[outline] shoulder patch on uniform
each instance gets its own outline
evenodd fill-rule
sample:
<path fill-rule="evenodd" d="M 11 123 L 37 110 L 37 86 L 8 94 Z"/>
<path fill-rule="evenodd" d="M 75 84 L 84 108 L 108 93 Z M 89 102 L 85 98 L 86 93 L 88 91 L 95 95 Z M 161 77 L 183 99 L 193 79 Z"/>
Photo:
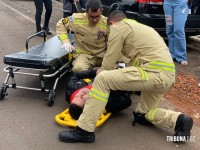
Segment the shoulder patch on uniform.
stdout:
<path fill-rule="evenodd" d="M 68 18 L 64 18 L 63 17 L 62 22 L 64 25 L 68 23 L 69 19 Z"/>
<path fill-rule="evenodd" d="M 106 35 L 107 34 L 103 31 L 99 31 L 97 34 L 97 39 L 101 39 L 105 37 Z"/>

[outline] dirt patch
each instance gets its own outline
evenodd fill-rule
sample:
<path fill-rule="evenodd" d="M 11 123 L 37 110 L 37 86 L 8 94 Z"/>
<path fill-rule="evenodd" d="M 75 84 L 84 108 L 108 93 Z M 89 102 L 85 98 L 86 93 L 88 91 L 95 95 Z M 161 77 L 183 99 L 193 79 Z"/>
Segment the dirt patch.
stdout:
<path fill-rule="evenodd" d="M 178 64 L 175 64 L 176 66 L 177 71 L 176 76 L 176 80 L 174 85 L 169 92 L 165 94 L 164 98 L 170 103 L 175 106 L 177 110 L 192 117 L 193 118 L 196 125 L 200 126 L 200 81 L 200 54 L 199 52 L 189 51 L 188 54 L 188 65 L 186 66 L 182 66 Z"/>

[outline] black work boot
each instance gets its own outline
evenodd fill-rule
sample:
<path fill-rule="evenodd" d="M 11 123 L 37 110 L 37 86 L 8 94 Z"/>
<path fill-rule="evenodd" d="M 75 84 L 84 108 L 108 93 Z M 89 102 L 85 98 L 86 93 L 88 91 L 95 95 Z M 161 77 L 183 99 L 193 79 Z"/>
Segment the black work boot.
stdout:
<path fill-rule="evenodd" d="M 37 34 L 37 36 L 42 37 L 46 36 L 43 34 L 45 33 L 38 31 L 41 32 Z M 36 33 L 37 33 L 37 32 L 36 31 Z"/>
<path fill-rule="evenodd" d="M 47 27 L 46 27 L 41 28 L 44 30 L 46 34 L 51 35 L 52 34 L 51 30 Z"/>
<path fill-rule="evenodd" d="M 40 26 L 38 26 L 36 32 L 37 34 L 38 32 L 37 36 L 42 37 L 44 37 L 44 33 L 40 31 L 42 31 L 42 30 Z M 39 32 L 41 33 L 38 33 Z"/>
<path fill-rule="evenodd" d="M 95 140 L 95 136 L 94 132 L 88 132 L 78 127 L 75 128 L 75 129 L 68 131 L 62 131 L 59 133 L 59 137 L 60 141 L 68 143 L 74 143 L 78 142 L 89 143 L 93 143 Z"/>
<path fill-rule="evenodd" d="M 132 125 L 135 126 L 136 123 L 143 124 L 141 125 L 153 126 L 154 124 L 149 121 L 145 118 L 145 114 L 139 113 L 137 113 L 133 112 L 134 118 L 133 123 L 132 121 Z"/>
<path fill-rule="evenodd" d="M 186 141 L 190 139 L 189 138 L 191 134 L 190 130 L 192 129 L 193 125 L 193 119 L 190 117 L 183 114 L 180 114 L 177 119 L 175 129 L 174 128 L 175 133 L 174 136 L 175 136 L 179 137 L 178 136 L 186 139 Z"/>

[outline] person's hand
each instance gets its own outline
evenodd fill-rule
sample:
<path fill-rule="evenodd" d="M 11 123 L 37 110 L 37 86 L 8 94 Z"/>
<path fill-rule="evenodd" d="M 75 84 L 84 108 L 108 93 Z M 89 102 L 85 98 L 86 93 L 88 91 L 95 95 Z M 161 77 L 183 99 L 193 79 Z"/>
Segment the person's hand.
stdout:
<path fill-rule="evenodd" d="M 75 48 L 69 43 L 64 43 L 61 48 L 64 48 L 67 52 L 71 52 L 75 51 Z"/>

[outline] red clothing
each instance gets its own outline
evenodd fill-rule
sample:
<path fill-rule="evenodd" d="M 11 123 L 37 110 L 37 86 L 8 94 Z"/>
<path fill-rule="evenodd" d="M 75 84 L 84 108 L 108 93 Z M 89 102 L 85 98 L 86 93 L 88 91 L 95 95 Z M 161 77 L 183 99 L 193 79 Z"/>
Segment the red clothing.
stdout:
<path fill-rule="evenodd" d="M 71 103 L 74 97 L 80 90 L 84 88 L 88 88 L 90 91 L 92 87 L 92 84 L 89 85 L 84 87 L 83 87 L 79 89 L 74 92 L 73 93 L 70 97 L 70 103 Z"/>

